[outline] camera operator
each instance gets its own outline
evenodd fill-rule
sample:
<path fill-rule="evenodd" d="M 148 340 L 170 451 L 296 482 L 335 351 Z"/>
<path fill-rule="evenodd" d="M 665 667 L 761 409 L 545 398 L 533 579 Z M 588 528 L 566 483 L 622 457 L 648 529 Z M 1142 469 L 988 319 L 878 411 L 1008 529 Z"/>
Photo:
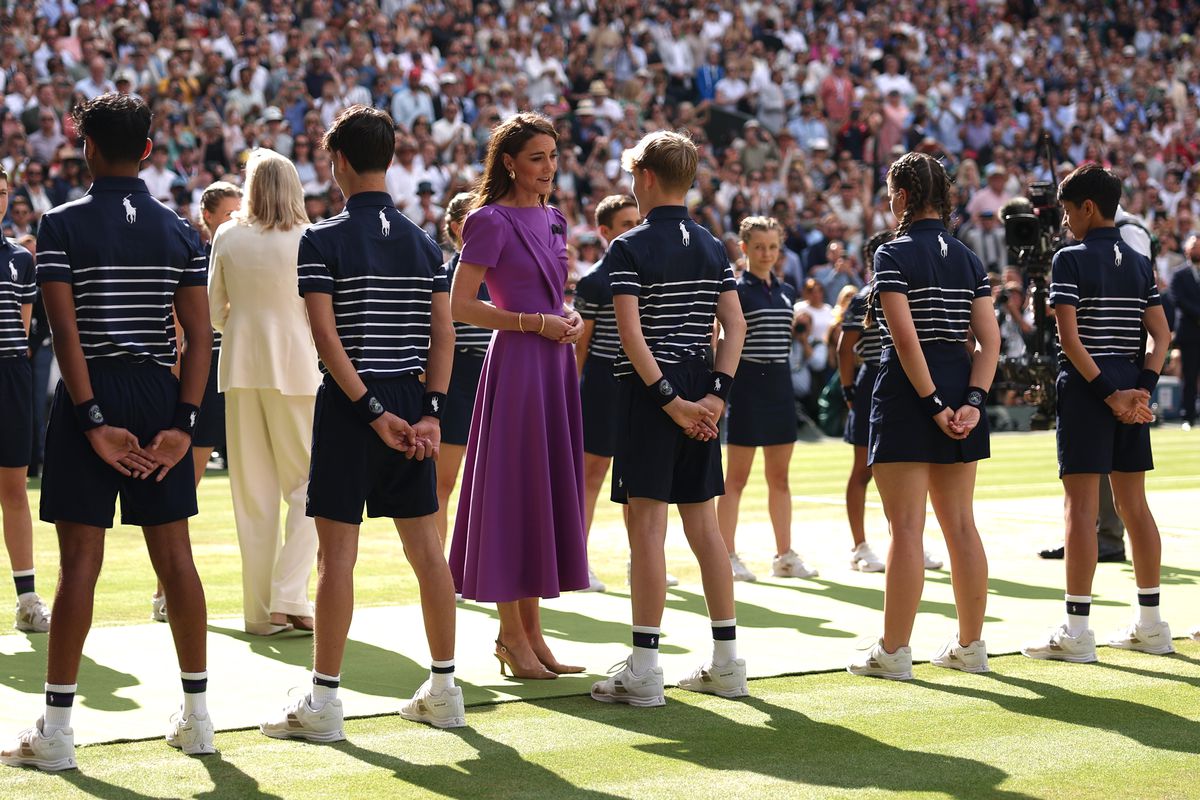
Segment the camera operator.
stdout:
<path fill-rule="evenodd" d="M 816 416 L 817 412 L 816 402 L 828 364 L 828 349 L 824 339 L 814 334 L 813 319 L 809 312 L 797 306 L 794 319 L 792 347 L 789 360 L 791 367 L 792 384 L 795 397 L 803 406 L 806 414 L 810 420 Z"/>
<path fill-rule="evenodd" d="M 1003 285 L 995 300 L 996 316 L 1001 335 L 1001 356 L 1007 358 L 1023 358 L 1035 332 L 1033 313 L 1027 306 L 1025 288 L 1022 283 L 1014 281 Z"/>

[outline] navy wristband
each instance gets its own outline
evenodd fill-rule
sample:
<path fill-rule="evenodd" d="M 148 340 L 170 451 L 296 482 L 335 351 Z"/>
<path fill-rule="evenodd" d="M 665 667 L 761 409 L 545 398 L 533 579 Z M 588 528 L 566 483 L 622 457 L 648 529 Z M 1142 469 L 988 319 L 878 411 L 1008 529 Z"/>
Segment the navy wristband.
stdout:
<path fill-rule="evenodd" d="M 82 431 L 86 432 L 93 429 L 107 424 L 102 411 L 99 405 L 94 398 L 83 403 L 78 404 L 74 406 L 75 415 Z"/>
<path fill-rule="evenodd" d="M 1088 382 L 1088 387 L 1097 398 L 1103 401 L 1118 390 L 1111 380 L 1101 372 L 1094 378 Z"/>
<path fill-rule="evenodd" d="M 175 409 L 171 427 L 178 429 L 186 433 L 190 436 L 194 436 L 198 415 L 200 408 L 195 405 L 182 402 L 178 402 Z"/>
<path fill-rule="evenodd" d="M 988 393 L 980 387 L 972 386 L 968 386 L 966 392 L 964 401 L 966 405 L 981 409 L 985 406 Z"/>
<path fill-rule="evenodd" d="M 935 416 L 947 408 L 941 399 L 936 390 L 926 397 L 921 397 L 920 401 L 925 412 L 930 416 Z"/>
<path fill-rule="evenodd" d="M 724 373 L 713 371 L 710 375 L 707 394 L 715 395 L 723 401 L 726 400 L 733 384 L 733 377 Z"/>
<path fill-rule="evenodd" d="M 665 376 L 661 376 L 657 381 L 647 386 L 647 390 L 658 404 L 661 407 L 665 406 L 671 402 L 677 397 L 677 393 L 674 387 Z"/>
<path fill-rule="evenodd" d="M 368 390 L 362 397 L 352 403 L 353 409 L 363 422 L 369 425 L 383 414 L 385 410 L 381 403 Z"/>
<path fill-rule="evenodd" d="M 1136 386 L 1138 388 L 1143 389 L 1153 396 L 1155 392 L 1160 375 L 1151 369 L 1146 368 L 1141 371 Z"/>
<path fill-rule="evenodd" d="M 422 408 L 422 417 L 431 417 L 440 420 L 443 412 L 446 400 L 446 394 L 439 392 L 426 392 L 423 397 Z"/>
<path fill-rule="evenodd" d="M 848 385 L 842 385 L 841 388 L 842 396 L 845 403 L 850 404 L 854 402 L 855 392 L 855 388 L 853 384 Z"/>

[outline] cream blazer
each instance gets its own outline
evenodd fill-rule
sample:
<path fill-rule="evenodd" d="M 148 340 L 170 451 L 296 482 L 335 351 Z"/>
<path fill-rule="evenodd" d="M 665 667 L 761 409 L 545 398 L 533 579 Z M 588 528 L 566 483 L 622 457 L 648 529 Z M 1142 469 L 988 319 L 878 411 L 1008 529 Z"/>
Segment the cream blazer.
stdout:
<path fill-rule="evenodd" d="M 299 240 L 308 226 L 296 226 L 289 230 L 269 230 L 234 219 L 221 225 L 213 237 L 208 292 L 212 327 L 223 334 L 218 372 L 218 389 L 222 392 L 232 389 L 275 389 L 286 395 L 315 395 L 322 378 L 303 299 L 298 294 L 297 261 Z"/>

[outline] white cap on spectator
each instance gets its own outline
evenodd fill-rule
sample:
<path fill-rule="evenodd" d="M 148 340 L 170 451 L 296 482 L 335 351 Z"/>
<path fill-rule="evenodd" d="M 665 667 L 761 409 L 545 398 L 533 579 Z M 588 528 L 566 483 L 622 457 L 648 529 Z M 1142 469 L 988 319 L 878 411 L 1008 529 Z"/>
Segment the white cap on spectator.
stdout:
<path fill-rule="evenodd" d="M 284 118 L 282 112 L 278 107 L 270 106 L 265 109 L 260 120 L 263 122 L 281 122 Z"/>
<path fill-rule="evenodd" d="M 830 142 L 825 138 L 818 138 L 813 140 L 811 146 L 812 150 L 830 150 Z"/>

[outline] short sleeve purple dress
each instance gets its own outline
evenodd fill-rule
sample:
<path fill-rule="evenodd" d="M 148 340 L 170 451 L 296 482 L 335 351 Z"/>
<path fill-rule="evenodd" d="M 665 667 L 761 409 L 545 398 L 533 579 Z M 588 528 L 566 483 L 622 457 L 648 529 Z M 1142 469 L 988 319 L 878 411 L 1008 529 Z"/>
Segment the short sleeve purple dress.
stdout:
<path fill-rule="evenodd" d="M 531 333 L 499 330 L 493 338 L 484 361 L 472 417 L 449 562 L 457 590 L 468 600 L 505 602 L 534 597 L 549 598 L 589 586 L 583 519 L 583 469 L 582 422 L 578 380 L 572 347 Z M 471 213 L 464 222 L 461 262 L 489 267 L 486 282 L 493 302 L 503 310 L 560 315 L 568 270 L 565 217 L 555 208 L 487 205 Z"/>

